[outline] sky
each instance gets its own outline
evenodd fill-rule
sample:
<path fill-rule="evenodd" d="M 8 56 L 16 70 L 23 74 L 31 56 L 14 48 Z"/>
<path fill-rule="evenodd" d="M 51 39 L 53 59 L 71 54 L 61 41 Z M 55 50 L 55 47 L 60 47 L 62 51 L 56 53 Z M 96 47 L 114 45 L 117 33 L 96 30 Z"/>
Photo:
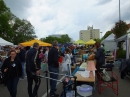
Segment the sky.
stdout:
<path fill-rule="evenodd" d="M 115 22 L 118 22 L 119 20 L 119 0 L 4 0 L 7 7 L 9 7 L 12 13 L 21 19 L 26 19 L 31 22 L 35 29 L 35 32 L 38 38 L 44 38 L 48 36 L 48 35 L 57 34 L 67 34 L 74 40 L 78 40 L 79 38 L 79 31 L 82 30 L 87 30 L 88 25 L 89 26 L 93 26 L 94 29 L 100 29 L 100 32 L 102 32 L 102 36 L 107 32 L 105 31 L 111 30 L 114 26 Z M 126 23 L 130 23 L 130 1 L 128 0 L 120 0 L 121 18 L 121 20 L 125 21 Z"/>

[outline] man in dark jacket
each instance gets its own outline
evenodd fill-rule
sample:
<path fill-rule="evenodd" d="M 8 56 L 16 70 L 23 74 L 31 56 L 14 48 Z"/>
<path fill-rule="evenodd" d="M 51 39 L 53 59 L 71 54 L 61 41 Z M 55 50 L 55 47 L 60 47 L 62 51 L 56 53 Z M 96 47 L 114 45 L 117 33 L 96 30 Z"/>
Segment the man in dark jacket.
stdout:
<path fill-rule="evenodd" d="M 56 41 L 53 42 L 53 47 L 49 50 L 48 59 L 48 68 L 50 72 L 59 73 L 59 64 L 58 60 L 59 58 L 58 46 L 58 42 Z M 59 97 L 59 95 L 57 94 L 55 94 L 55 90 L 57 82 L 52 80 L 50 80 L 50 97 Z M 50 78 L 54 79 L 58 79 L 58 75 L 56 74 L 50 73 Z"/>
<path fill-rule="evenodd" d="M 101 42 L 96 42 L 95 45 L 97 50 L 95 56 L 96 62 L 96 66 L 97 70 L 100 70 L 100 68 L 105 62 L 105 56 L 104 49 L 101 47 L 99 46 L 101 46 L 100 43 Z"/>
<path fill-rule="evenodd" d="M 38 56 L 39 52 L 38 53 L 39 45 L 38 43 L 34 43 L 33 46 L 33 48 L 28 51 L 26 57 L 26 71 L 27 75 L 28 87 L 28 91 L 29 97 L 37 97 L 37 92 L 39 88 L 40 82 L 41 84 L 41 79 L 40 78 L 36 78 L 36 77 L 32 75 L 34 74 L 39 75 L 40 73 L 40 67 L 41 63 L 40 65 L 41 62 L 39 58 L 39 54 Z M 35 82 L 35 86 L 33 90 L 33 93 L 32 91 L 33 79 Z"/>
<path fill-rule="evenodd" d="M 25 64 L 24 66 L 25 62 L 25 50 L 24 50 L 22 45 L 20 43 L 18 46 L 18 50 L 17 55 L 20 61 L 21 61 L 22 69 L 22 78 L 23 80 L 25 76 L 25 72 L 24 74 L 25 70 L 24 68 Z"/>

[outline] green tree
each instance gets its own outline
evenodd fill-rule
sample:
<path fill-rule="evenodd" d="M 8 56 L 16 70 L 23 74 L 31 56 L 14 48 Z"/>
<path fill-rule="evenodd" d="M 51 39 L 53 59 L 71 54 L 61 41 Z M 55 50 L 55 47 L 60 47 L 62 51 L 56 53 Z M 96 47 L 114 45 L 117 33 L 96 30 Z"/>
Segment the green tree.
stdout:
<path fill-rule="evenodd" d="M 125 23 L 127 22 L 121 21 L 118 22 L 117 23 L 116 21 L 115 26 L 112 31 L 115 35 L 116 38 L 118 38 L 127 33 L 128 28 L 129 29 L 127 24 Z"/>
<path fill-rule="evenodd" d="M 61 43 L 66 43 L 71 41 L 71 38 L 66 34 L 67 35 L 62 35 L 61 38 L 63 42 Z"/>
<path fill-rule="evenodd" d="M 95 39 L 94 40 L 94 41 L 101 42 L 101 39 L 99 38 Z"/>
<path fill-rule="evenodd" d="M 19 18 L 16 18 L 13 25 L 12 24 L 13 33 L 14 31 L 14 36 L 12 38 L 14 44 L 16 44 L 30 40 L 35 39 L 33 38 L 37 38 L 36 37 L 35 33 L 34 28 L 29 21 L 22 19 L 24 20 L 20 20 Z"/>
<path fill-rule="evenodd" d="M 60 43 L 61 43 L 61 39 L 57 37 L 56 37 L 49 36 L 45 38 L 41 38 L 40 40 L 48 43 L 51 43 L 56 40 Z"/>
<path fill-rule="evenodd" d="M 9 11 L 9 8 L 7 8 L 3 0 L 0 0 L 0 15 L 4 13 Z"/>
<path fill-rule="evenodd" d="M 67 34 L 66 35 L 62 35 L 60 38 L 56 37 L 49 36 L 45 38 L 41 38 L 40 40 L 48 43 L 52 43 L 55 39 L 56 41 L 57 39 L 58 43 L 66 43 L 71 41 L 69 40 L 71 40 Z"/>
<path fill-rule="evenodd" d="M 9 8 L 7 8 L 3 0 L 0 0 L 0 37 L 4 38 L 4 39 L 14 43 L 15 44 L 16 44 L 26 41 L 36 38 L 35 31 L 34 33 L 34 28 L 29 21 L 22 19 L 24 20 L 21 20 L 17 17 L 11 13 Z"/>
<path fill-rule="evenodd" d="M 13 34 L 13 33 L 10 23 L 11 17 L 12 15 L 9 9 L 10 8 L 7 8 L 3 0 L 0 0 L 0 37 L 1 37 L 9 41 L 12 41 L 10 39 Z"/>

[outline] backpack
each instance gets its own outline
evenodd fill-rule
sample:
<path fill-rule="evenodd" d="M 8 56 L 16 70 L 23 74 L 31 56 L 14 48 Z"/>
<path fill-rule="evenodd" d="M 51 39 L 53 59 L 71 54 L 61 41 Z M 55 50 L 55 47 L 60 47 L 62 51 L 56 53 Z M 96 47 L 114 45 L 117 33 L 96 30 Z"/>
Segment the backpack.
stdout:
<path fill-rule="evenodd" d="M 111 79 L 111 78 L 108 73 L 107 73 L 105 69 L 103 69 L 102 75 L 102 79 L 105 81 L 110 81 Z"/>

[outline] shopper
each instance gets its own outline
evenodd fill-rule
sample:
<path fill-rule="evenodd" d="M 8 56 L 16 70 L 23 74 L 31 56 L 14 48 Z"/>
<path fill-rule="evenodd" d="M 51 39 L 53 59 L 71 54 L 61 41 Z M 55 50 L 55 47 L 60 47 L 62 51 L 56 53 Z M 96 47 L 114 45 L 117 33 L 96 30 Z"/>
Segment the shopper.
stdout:
<path fill-rule="evenodd" d="M 22 74 L 22 66 L 20 60 L 19 60 L 17 56 L 16 58 L 16 51 L 15 50 L 11 50 L 10 53 L 10 57 L 9 57 L 6 59 L 5 60 L 3 64 L 1 69 L 2 69 L 3 74 L 4 72 L 4 81 L 7 86 L 9 93 L 10 91 L 10 96 L 12 97 L 16 97 L 17 91 L 17 86 L 19 79 L 20 76 L 21 78 Z"/>
<path fill-rule="evenodd" d="M 105 56 L 104 49 L 101 47 L 100 42 L 96 42 L 95 44 L 96 50 L 95 56 L 96 62 L 96 67 L 99 72 L 101 67 L 105 62 Z"/>
<path fill-rule="evenodd" d="M 53 47 L 49 50 L 48 57 L 48 69 L 50 72 L 59 73 L 59 62 L 58 61 L 59 57 L 58 46 L 58 42 L 56 41 L 53 42 Z M 59 95 L 55 93 L 56 86 L 57 82 L 53 80 L 50 80 L 50 97 L 59 97 Z M 58 80 L 58 75 L 56 74 L 50 73 L 50 78 Z"/>
<path fill-rule="evenodd" d="M 44 56 L 45 54 L 45 62 L 48 63 L 48 59 L 49 47 L 46 47 L 46 50 Z"/>
<path fill-rule="evenodd" d="M 24 74 L 25 70 L 24 67 L 25 69 L 25 55 L 26 51 L 24 50 L 22 45 L 20 43 L 18 46 L 17 54 L 19 59 L 20 59 L 22 66 L 22 78 L 21 79 L 23 80 L 25 76 L 25 72 Z"/>
<path fill-rule="evenodd" d="M 10 46 L 9 51 L 7 54 L 7 57 L 10 57 L 10 51 L 12 50 L 16 50 L 14 46 Z"/>
<path fill-rule="evenodd" d="M 71 52 L 69 48 L 66 48 L 64 52 L 64 56 L 65 54 L 64 59 L 62 65 L 62 71 L 66 71 L 67 75 L 71 75 L 71 65 L 70 67 L 71 63 L 71 59 L 72 55 Z"/>
<path fill-rule="evenodd" d="M 27 75 L 28 87 L 28 91 L 29 97 L 38 97 L 38 94 L 37 94 L 41 81 L 41 79 L 35 76 L 38 75 L 40 74 L 40 68 L 41 70 L 40 66 L 41 68 L 40 64 L 41 66 L 41 61 L 40 61 L 38 49 L 39 49 L 39 44 L 38 43 L 34 43 L 33 46 L 33 48 L 28 51 L 26 57 L 26 71 Z M 32 91 L 33 80 L 34 82 L 35 80 L 35 85 Z M 34 77 L 33 75 L 34 73 Z"/>

